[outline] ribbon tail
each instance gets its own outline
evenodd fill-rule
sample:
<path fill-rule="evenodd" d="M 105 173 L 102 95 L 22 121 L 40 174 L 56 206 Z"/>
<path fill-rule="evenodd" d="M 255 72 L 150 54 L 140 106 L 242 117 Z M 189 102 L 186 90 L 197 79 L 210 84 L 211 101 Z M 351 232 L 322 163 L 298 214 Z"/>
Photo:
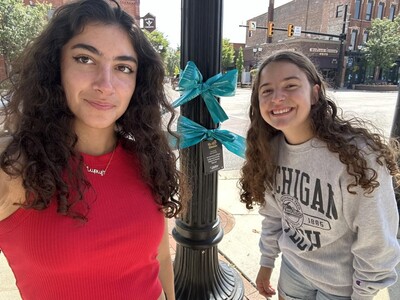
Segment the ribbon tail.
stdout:
<path fill-rule="evenodd" d="M 208 91 L 204 93 L 203 92 L 202 96 L 209 112 L 215 124 L 216 123 L 221 123 L 228 119 L 229 118 L 217 100 L 212 94 L 212 93 Z"/>
<path fill-rule="evenodd" d="M 221 140 L 220 141 L 229 151 L 242 158 L 245 158 L 246 145 L 246 141 L 243 137 L 231 132 L 228 132 L 234 137 L 233 141 Z"/>

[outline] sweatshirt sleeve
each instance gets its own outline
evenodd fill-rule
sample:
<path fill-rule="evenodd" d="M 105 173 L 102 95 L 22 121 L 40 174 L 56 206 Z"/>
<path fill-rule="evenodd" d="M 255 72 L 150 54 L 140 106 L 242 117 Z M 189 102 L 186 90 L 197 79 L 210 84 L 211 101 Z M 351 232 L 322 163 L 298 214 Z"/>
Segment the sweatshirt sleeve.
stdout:
<path fill-rule="evenodd" d="M 378 164 L 372 157 L 368 157 L 368 162 L 371 167 L 377 171 L 379 184 L 381 184 L 370 194 L 366 194 L 362 188 L 358 187 L 353 190 L 357 193 L 355 195 L 347 193 L 347 185 L 351 178 L 347 179 L 343 187 L 344 199 L 344 212 L 346 220 L 356 237 L 351 247 L 352 254 L 354 255 L 353 264 L 354 269 L 353 278 L 353 289 L 352 300 L 370 300 L 377 294 L 379 290 L 387 287 L 395 283 L 397 279 L 395 267 L 400 262 L 400 248 L 396 236 L 399 224 L 399 219 L 393 187 L 392 179 L 386 168 Z"/>
<path fill-rule="evenodd" d="M 259 244 L 261 255 L 260 265 L 266 267 L 273 268 L 274 266 L 275 260 L 278 256 L 280 252 L 278 241 L 282 233 L 282 226 L 281 213 L 278 208 L 276 202 L 274 198 L 271 194 L 267 194 L 264 205 L 260 208 L 259 212 L 264 218 L 262 222 L 261 236 L 260 239 Z"/>

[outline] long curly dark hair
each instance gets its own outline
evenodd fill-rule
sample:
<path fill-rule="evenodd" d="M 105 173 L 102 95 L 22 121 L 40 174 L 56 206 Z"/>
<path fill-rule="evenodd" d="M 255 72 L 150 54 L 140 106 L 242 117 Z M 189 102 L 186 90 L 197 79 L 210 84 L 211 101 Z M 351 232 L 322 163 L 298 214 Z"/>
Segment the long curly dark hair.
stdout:
<path fill-rule="evenodd" d="M 251 121 L 247 136 L 246 160 L 241 170 L 241 176 L 239 183 L 241 189 L 240 196 L 241 202 L 245 203 L 248 209 L 252 209 L 254 204 L 263 204 L 265 192 L 272 191 L 274 183 L 273 178 L 276 166 L 274 159 L 276 155 L 270 141 L 281 132 L 265 122 L 261 115 L 259 107 L 258 89 L 260 84 L 260 74 L 265 67 L 272 62 L 288 62 L 294 64 L 305 73 L 311 86 L 319 85 L 319 99 L 311 108 L 310 116 L 315 137 L 326 143 L 329 150 L 338 154 L 340 161 L 347 166 L 347 171 L 355 180 L 347 186 L 348 193 L 356 193 L 351 189 L 360 185 L 366 193 L 371 193 L 379 184 L 378 173 L 369 167 L 366 159 L 357 142 L 362 141 L 376 153 L 376 160 L 381 165 L 386 165 L 397 186 L 400 182 L 400 175 L 398 165 L 399 146 L 397 141 L 393 139 L 387 141 L 376 127 L 370 122 L 354 117 L 348 120 L 344 119 L 341 111 L 331 99 L 326 95 L 326 84 L 311 60 L 301 53 L 283 50 L 271 55 L 261 64 L 252 88 L 251 101 L 249 116 Z"/>
<path fill-rule="evenodd" d="M 82 172 L 82 157 L 75 149 L 78 138 L 72 127 L 74 116 L 68 107 L 60 76 L 60 63 L 62 47 L 73 37 L 83 31 L 84 27 L 89 23 L 112 24 L 118 26 L 127 32 L 138 57 L 138 72 L 135 90 L 127 110 L 117 121 L 116 127 L 119 141 L 126 151 L 137 155 L 141 165 L 142 177 L 152 189 L 156 202 L 159 203 L 167 217 L 177 216 L 190 194 L 185 179 L 176 167 L 176 156 L 169 146 L 166 131 L 172 135 L 171 125 L 176 115 L 165 94 L 163 82 L 165 74 L 163 61 L 131 16 L 122 10 L 117 3 L 111 4 L 104 0 L 82 0 L 59 7 L 42 33 L 29 44 L 22 56 L 13 67 L 13 72 L 9 79 L 12 87 L 6 95 L 1 95 L 4 107 L 0 112 L 6 132 L 2 134 L 11 136 L 10 142 L 0 157 L 1 168 L 8 174 L 15 177 L 21 177 L 26 193 L 26 200 L 22 207 L 40 210 L 48 207 L 51 201 L 57 201 L 59 214 L 86 219 L 84 215 L 78 214 L 72 208 L 76 203 L 84 199 L 85 190 L 91 186 Z M 162 120 L 167 112 L 170 117 L 167 124 Z"/>

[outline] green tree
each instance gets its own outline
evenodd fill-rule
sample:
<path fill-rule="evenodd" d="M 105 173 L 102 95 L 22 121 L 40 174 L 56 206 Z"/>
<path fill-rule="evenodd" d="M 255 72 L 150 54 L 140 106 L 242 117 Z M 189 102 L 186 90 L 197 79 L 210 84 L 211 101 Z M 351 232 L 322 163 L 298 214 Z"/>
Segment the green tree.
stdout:
<path fill-rule="evenodd" d="M 180 67 L 180 48 L 174 49 L 170 47 L 169 47 L 167 51 L 166 60 L 165 59 L 167 74 L 169 77 L 173 77 L 179 73 Z"/>
<path fill-rule="evenodd" d="M 145 34 L 148 38 L 155 49 L 159 52 L 161 56 L 165 63 L 165 61 L 169 45 L 169 41 L 165 38 L 163 33 L 159 31 L 155 30 L 151 32 L 146 31 L 148 30 L 143 30 Z"/>
<path fill-rule="evenodd" d="M 221 65 L 223 73 L 234 66 L 234 60 L 235 52 L 232 44 L 231 44 L 229 39 L 224 38 L 223 40 L 222 51 L 222 60 Z"/>
<path fill-rule="evenodd" d="M 29 41 L 38 35 L 48 21 L 48 13 L 51 8 L 51 4 L 41 3 L 37 3 L 33 6 L 25 5 L 22 0 L 0 0 L 0 53 L 4 59 L 6 74 L 8 76 L 12 63 L 25 47 Z"/>
<path fill-rule="evenodd" d="M 241 79 L 244 63 L 243 51 L 242 47 L 240 47 L 238 53 L 238 55 L 236 59 L 236 68 L 238 71 L 238 80 L 240 83 L 241 85 Z"/>
<path fill-rule="evenodd" d="M 378 80 L 381 68 L 391 68 L 395 62 L 399 55 L 400 43 L 400 16 L 397 16 L 393 21 L 386 19 L 375 19 L 371 22 L 371 26 L 368 32 L 368 40 L 365 44 L 365 46 L 362 50 L 368 63 L 374 67 L 374 81 Z"/>

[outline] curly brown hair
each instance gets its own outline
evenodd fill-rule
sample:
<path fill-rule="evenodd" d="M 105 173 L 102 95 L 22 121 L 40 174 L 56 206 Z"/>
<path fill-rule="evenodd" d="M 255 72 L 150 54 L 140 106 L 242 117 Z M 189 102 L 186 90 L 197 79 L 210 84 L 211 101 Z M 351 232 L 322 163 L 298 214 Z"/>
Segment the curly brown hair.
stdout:
<path fill-rule="evenodd" d="M 127 110 L 116 122 L 117 134 L 120 143 L 125 150 L 138 156 L 141 166 L 142 177 L 151 188 L 157 202 L 162 208 L 166 217 L 176 216 L 181 210 L 190 193 L 187 188 L 185 178 L 176 167 L 176 156 L 169 146 L 166 132 L 173 134 L 170 127 L 176 115 L 165 94 L 163 82 L 165 74 L 163 61 L 131 16 L 122 10 L 116 2 L 112 6 L 103 0 L 82 0 L 59 7 L 42 33 L 29 44 L 22 56 L 13 67 L 13 72 L 9 79 L 12 87 L 7 94 L 2 96 L 4 107 L 0 112 L 3 119 L 3 124 L 8 131 L 2 134 L 12 135 L 11 141 L 2 154 L 0 160 L 1 168 L 10 176 L 21 176 L 26 193 L 25 207 L 39 210 L 47 208 L 51 201 L 57 201 L 59 214 L 86 219 L 84 215 L 75 213 L 72 208 L 77 202 L 83 200 L 85 191 L 90 185 L 82 171 L 83 164 L 81 155 L 75 149 L 78 138 L 72 127 L 74 116 L 68 107 L 60 78 L 60 61 L 62 47 L 73 37 L 83 31 L 84 27 L 89 23 L 110 24 L 116 25 L 126 31 L 138 56 L 138 73 L 135 90 Z M 169 113 L 170 118 L 166 126 L 163 121 L 164 113 Z M 71 191 L 78 191 L 77 196 L 72 200 Z"/>
<path fill-rule="evenodd" d="M 326 84 L 314 65 L 308 57 L 299 52 L 286 50 L 277 52 L 269 57 L 261 64 L 252 88 L 251 101 L 249 116 L 251 121 L 247 136 L 246 160 L 241 170 L 241 176 L 239 183 L 241 189 L 240 196 L 241 202 L 245 203 L 248 209 L 252 209 L 254 204 L 263 205 L 265 192 L 271 192 L 274 184 L 273 177 L 277 163 L 273 160 L 276 154 L 270 141 L 281 132 L 268 124 L 262 118 L 259 107 L 258 89 L 260 82 L 260 74 L 265 67 L 272 62 L 288 62 L 294 64 L 304 72 L 312 87 L 316 84 L 320 86 L 318 100 L 311 108 L 310 116 L 315 137 L 327 144 L 327 148 L 332 152 L 337 153 L 341 162 L 347 166 L 347 171 L 355 180 L 347 186 L 348 193 L 356 193 L 351 189 L 356 186 L 361 186 L 366 193 L 371 193 L 379 184 L 378 175 L 376 171 L 369 167 L 366 159 L 357 141 L 362 141 L 376 153 L 376 161 L 381 165 L 385 165 L 394 179 L 396 185 L 400 184 L 400 175 L 398 166 L 399 144 L 395 139 L 386 140 L 379 130 L 371 122 L 354 117 L 348 120 L 344 119 L 341 111 L 331 99 L 326 95 Z"/>

